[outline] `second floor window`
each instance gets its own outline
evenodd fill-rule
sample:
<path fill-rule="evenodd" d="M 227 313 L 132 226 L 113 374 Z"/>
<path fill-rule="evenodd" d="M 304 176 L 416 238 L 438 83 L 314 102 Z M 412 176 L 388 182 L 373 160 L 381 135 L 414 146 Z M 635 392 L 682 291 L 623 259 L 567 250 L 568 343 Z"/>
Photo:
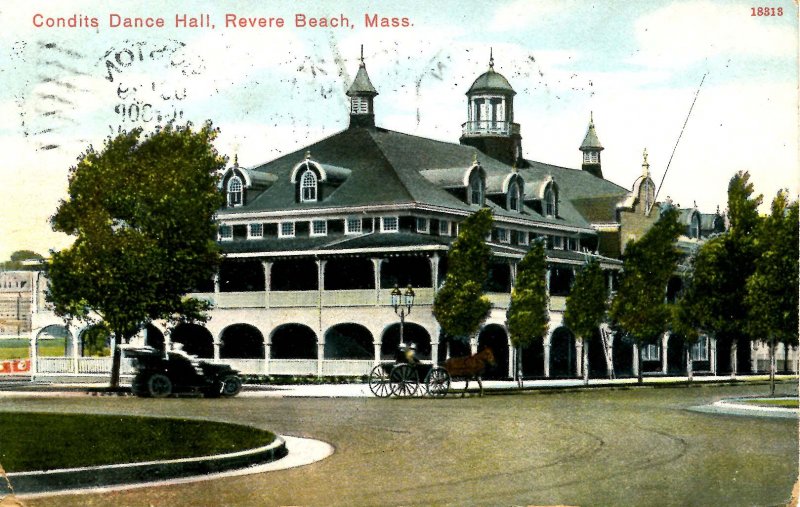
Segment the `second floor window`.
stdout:
<path fill-rule="evenodd" d="M 381 232 L 396 232 L 399 230 L 398 221 L 398 217 L 382 217 L 381 222 Z"/>
<path fill-rule="evenodd" d="M 248 234 L 249 238 L 263 238 L 263 224 L 260 223 L 256 224 L 249 224 Z"/>
<path fill-rule="evenodd" d="M 510 239 L 509 237 L 509 233 L 508 229 L 502 228 L 498 228 L 497 231 L 497 237 L 499 242 L 504 243 L 509 243 Z"/>
<path fill-rule="evenodd" d="M 429 220 L 426 218 L 417 217 L 419 218 L 416 218 L 416 228 L 417 232 L 424 233 L 428 233 L 429 231 Z"/>
<path fill-rule="evenodd" d="M 317 201 L 317 179 L 315 174 L 310 170 L 308 170 L 303 173 L 301 179 L 300 198 L 301 202 L 313 202 Z"/>
<path fill-rule="evenodd" d="M 322 236 L 327 235 L 327 221 L 323 220 L 313 220 L 312 225 L 311 234 L 315 236 Z"/>
<path fill-rule="evenodd" d="M 483 193 L 484 195 L 483 181 L 479 174 L 475 173 L 472 177 L 470 181 L 470 203 L 473 204 L 483 205 Z"/>
<path fill-rule="evenodd" d="M 232 226 L 228 225 L 221 225 L 219 228 L 219 236 L 220 240 L 233 240 L 233 230 Z"/>
<path fill-rule="evenodd" d="M 362 233 L 362 222 L 360 218 L 346 218 L 346 225 L 345 234 L 358 234 Z"/>
<path fill-rule="evenodd" d="M 279 230 L 279 237 L 295 237 L 295 226 L 294 222 L 281 222 Z"/>
<path fill-rule="evenodd" d="M 450 222 L 445 220 L 440 220 L 439 223 L 439 235 L 444 236 L 449 236 L 450 234 Z"/>

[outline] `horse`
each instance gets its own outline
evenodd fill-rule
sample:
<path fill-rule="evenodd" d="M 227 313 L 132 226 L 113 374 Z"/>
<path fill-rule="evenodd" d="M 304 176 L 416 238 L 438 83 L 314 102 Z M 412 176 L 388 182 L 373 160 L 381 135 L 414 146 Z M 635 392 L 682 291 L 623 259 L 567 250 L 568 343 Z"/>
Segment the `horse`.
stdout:
<path fill-rule="evenodd" d="M 478 383 L 480 390 L 480 396 L 484 395 L 481 378 L 488 366 L 495 367 L 497 364 L 491 348 L 487 347 L 478 353 L 468 357 L 457 357 L 446 360 L 444 367 L 452 378 L 463 378 L 466 382 L 465 388 L 462 397 L 464 397 L 468 388 L 470 379 L 475 379 Z"/>

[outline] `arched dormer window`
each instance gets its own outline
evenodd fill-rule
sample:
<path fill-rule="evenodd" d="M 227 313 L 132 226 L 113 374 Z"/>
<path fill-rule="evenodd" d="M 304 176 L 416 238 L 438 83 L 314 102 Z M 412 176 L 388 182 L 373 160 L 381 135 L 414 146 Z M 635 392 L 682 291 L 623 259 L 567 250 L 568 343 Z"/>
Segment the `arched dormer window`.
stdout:
<path fill-rule="evenodd" d="M 470 179 L 470 204 L 477 204 L 482 206 L 484 202 L 485 188 L 485 183 L 479 171 L 474 171 Z"/>
<path fill-rule="evenodd" d="M 237 206 L 241 206 L 243 203 L 243 187 L 241 179 L 237 176 L 232 176 L 229 180 L 227 186 L 227 195 L 228 205 L 232 207 Z"/>
<path fill-rule="evenodd" d="M 307 170 L 301 175 L 300 190 L 300 202 L 317 202 L 317 178 L 313 171 Z"/>
<path fill-rule="evenodd" d="M 551 217 L 558 217 L 558 194 L 557 187 L 553 183 L 549 183 L 545 189 L 543 197 L 543 210 L 546 216 Z"/>
<path fill-rule="evenodd" d="M 519 184 L 514 180 L 509 186 L 507 197 L 507 209 L 511 211 L 521 211 L 521 192 Z"/>

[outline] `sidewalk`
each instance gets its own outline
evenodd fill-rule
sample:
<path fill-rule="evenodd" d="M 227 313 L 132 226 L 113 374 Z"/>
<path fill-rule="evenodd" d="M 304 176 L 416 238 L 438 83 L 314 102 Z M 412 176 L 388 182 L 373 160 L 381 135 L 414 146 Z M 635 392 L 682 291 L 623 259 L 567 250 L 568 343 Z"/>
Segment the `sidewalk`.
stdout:
<path fill-rule="evenodd" d="M 637 384 L 637 378 L 610 379 L 590 379 L 587 387 L 581 379 L 559 379 L 525 380 L 521 389 L 515 381 L 501 380 L 483 380 L 484 394 L 489 395 L 522 393 L 528 391 L 566 391 L 588 389 L 646 388 L 699 386 L 711 384 L 753 383 L 762 384 L 768 383 L 768 375 L 757 375 L 737 376 L 734 380 L 729 376 L 695 376 L 691 385 L 687 383 L 687 377 L 674 376 L 668 377 L 645 376 L 643 384 Z M 316 384 L 294 385 L 259 385 L 247 384 L 238 396 L 244 398 L 287 398 L 291 397 L 344 398 L 374 397 L 367 384 Z M 118 394 L 102 392 L 108 383 L 62 383 L 22 382 L 17 379 L 12 382 L 6 382 L 0 378 L 0 397 L 33 396 L 41 397 L 54 396 L 77 396 Z M 464 381 L 451 383 L 451 395 L 460 395 L 464 388 Z M 798 381 L 798 375 L 777 375 L 775 381 Z M 477 394 L 478 384 L 471 380 L 469 394 Z M 425 386 L 421 384 L 415 396 L 424 396 Z"/>

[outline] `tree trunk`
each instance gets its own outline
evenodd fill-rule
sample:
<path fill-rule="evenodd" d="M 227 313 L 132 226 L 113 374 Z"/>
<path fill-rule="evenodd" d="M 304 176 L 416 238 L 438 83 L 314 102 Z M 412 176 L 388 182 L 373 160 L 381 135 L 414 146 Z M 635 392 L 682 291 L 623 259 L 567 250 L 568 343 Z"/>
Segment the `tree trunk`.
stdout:
<path fill-rule="evenodd" d="M 122 333 L 115 331 L 112 343 L 112 360 L 110 384 L 109 386 L 111 389 L 115 389 L 119 388 L 121 357 L 121 351 L 119 347 L 121 339 Z"/>
<path fill-rule="evenodd" d="M 583 341 L 583 367 L 582 371 L 583 375 L 583 381 L 584 385 L 588 385 L 589 381 L 589 373 L 588 369 L 589 363 L 589 357 L 588 353 L 589 341 L 585 338 L 581 341 Z"/>
<path fill-rule="evenodd" d="M 774 337 L 770 341 L 769 349 L 770 369 L 770 395 L 771 397 L 775 395 L 775 375 L 776 365 L 775 350 L 776 346 Z"/>
<path fill-rule="evenodd" d="M 687 378 L 688 382 L 692 382 L 693 380 L 693 364 L 691 354 L 691 348 L 687 346 L 686 350 L 687 372 Z"/>

